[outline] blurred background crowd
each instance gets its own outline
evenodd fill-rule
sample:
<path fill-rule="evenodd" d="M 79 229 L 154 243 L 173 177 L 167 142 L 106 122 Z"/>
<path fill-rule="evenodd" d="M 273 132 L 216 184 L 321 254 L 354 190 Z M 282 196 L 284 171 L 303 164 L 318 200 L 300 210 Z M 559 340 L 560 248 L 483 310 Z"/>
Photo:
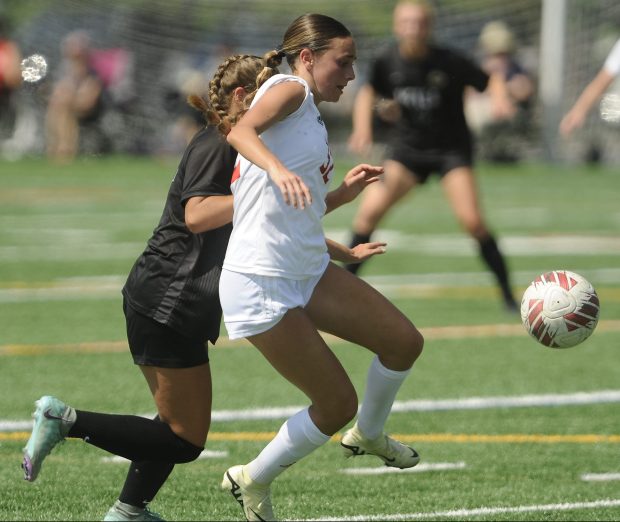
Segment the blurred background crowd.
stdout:
<path fill-rule="evenodd" d="M 239 52 L 261 55 L 281 43 L 277 40 L 288 23 L 303 12 L 322 12 L 342 20 L 352 29 L 358 44 L 357 78 L 341 103 L 322 106 L 333 144 L 344 146 L 350 129 L 351 109 L 356 90 L 365 78 L 367 65 L 377 48 L 390 41 L 393 1 L 375 0 L 148 0 L 0 0 L 0 155 L 7 160 L 28 155 L 41 155 L 58 162 L 67 162 L 82 154 L 178 154 L 202 123 L 200 116 L 184 102 L 187 94 L 204 92 L 215 68 L 224 57 Z M 480 159 L 495 162 L 546 160 L 577 162 L 619 162 L 617 117 L 600 118 L 600 111 L 593 111 L 582 130 L 564 141 L 555 132 L 562 113 L 568 110 L 590 79 L 597 73 L 620 33 L 620 2 L 614 0 L 436 0 L 435 40 L 475 58 L 487 71 L 503 71 L 517 111 L 510 120 L 496 121 L 485 97 L 471 93 L 466 102 L 468 122 L 477 136 Z M 545 2 L 564 21 L 553 41 L 563 49 L 558 55 L 553 100 L 539 95 L 546 70 L 541 65 L 541 44 L 548 28 L 544 21 Z M 615 84 L 609 90 L 607 104 L 618 94 Z"/>

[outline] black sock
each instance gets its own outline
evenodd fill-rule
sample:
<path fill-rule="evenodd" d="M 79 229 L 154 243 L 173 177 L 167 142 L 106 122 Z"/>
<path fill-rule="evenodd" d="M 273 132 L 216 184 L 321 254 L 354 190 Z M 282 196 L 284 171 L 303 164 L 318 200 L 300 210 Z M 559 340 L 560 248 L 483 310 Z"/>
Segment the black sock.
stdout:
<path fill-rule="evenodd" d="M 143 461 L 145 462 L 132 462 L 129 469 L 124 485 L 119 497 L 120 501 L 139 508 L 145 508 L 149 502 L 151 502 L 163 485 L 174 468 L 174 464 L 170 462 Z"/>
<path fill-rule="evenodd" d="M 81 438 L 90 444 L 135 462 L 152 461 L 176 463 L 190 462 L 196 459 L 203 449 L 190 443 L 175 434 L 168 424 L 159 421 L 158 417 L 153 420 L 131 415 L 116 415 L 76 410 L 76 420 L 66 436 L 76 438 Z"/>
<path fill-rule="evenodd" d="M 486 238 L 479 240 L 480 254 L 483 259 L 489 268 L 494 274 L 501 289 L 504 300 L 508 305 L 513 305 L 515 301 L 509 284 L 507 267 L 503 256 L 499 249 L 495 240 L 492 236 L 487 236 Z"/>
<path fill-rule="evenodd" d="M 371 234 L 362 234 L 354 233 L 349 244 L 349 248 L 352 248 L 358 245 L 370 242 Z M 347 264 L 344 268 L 348 271 L 354 274 L 357 274 L 363 263 L 353 263 L 351 264 Z"/>

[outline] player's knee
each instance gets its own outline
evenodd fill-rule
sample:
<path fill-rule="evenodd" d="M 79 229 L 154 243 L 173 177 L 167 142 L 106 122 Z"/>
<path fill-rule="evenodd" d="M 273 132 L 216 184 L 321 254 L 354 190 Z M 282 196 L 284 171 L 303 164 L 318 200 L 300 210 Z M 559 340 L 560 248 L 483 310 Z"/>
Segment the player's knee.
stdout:
<path fill-rule="evenodd" d="M 191 462 L 197 459 L 204 449 L 204 447 L 197 446 L 186 440 L 182 438 L 175 434 L 178 440 L 176 446 L 176 459 L 175 459 L 177 463 L 186 463 Z"/>
<path fill-rule="evenodd" d="M 208 431 L 208 424 L 203 432 L 194 434 L 192 441 L 188 440 L 184 427 L 178 424 L 165 422 L 158 414 L 152 419 L 161 423 L 165 428 L 168 434 L 168 445 L 170 449 L 170 457 L 173 462 L 178 463 L 185 463 L 193 461 L 197 459 L 204 449 L 205 444 Z"/>
<path fill-rule="evenodd" d="M 421 354 L 424 346 L 425 341 L 422 334 L 419 330 L 415 329 L 415 331 L 412 335 L 412 350 L 415 355 L 416 360 Z"/>
<path fill-rule="evenodd" d="M 402 346 L 401 351 L 402 356 L 406 361 L 409 366 L 413 365 L 422 352 L 424 344 L 424 338 L 420 331 L 418 330 L 412 325 L 403 339 L 401 346 Z"/>
<path fill-rule="evenodd" d="M 489 235 L 488 231 L 485 225 L 481 221 L 477 220 L 472 220 L 463 222 L 463 227 L 470 236 L 479 241 L 485 238 Z"/>

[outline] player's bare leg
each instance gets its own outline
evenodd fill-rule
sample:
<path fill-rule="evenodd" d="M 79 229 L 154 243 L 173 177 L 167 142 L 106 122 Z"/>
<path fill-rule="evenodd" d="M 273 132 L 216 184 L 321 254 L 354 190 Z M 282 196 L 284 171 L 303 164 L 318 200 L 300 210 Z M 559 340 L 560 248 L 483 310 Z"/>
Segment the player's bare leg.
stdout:
<path fill-rule="evenodd" d="M 364 347 L 377 354 L 368 372 L 366 391 L 357 422 L 343 437 L 342 446 L 346 457 L 370 454 L 380 457 L 386 465 L 403 468 L 415 466 L 420 460 L 417 452 L 384 434 L 384 427 L 396 395 L 411 367 L 422 351 L 423 337 L 411 322 L 385 297 L 365 282 L 337 266 L 330 264 L 317 286 L 306 309 L 317 328 Z"/>
<path fill-rule="evenodd" d="M 354 233 L 369 234 L 373 232 L 392 206 L 405 196 L 414 188 L 416 181 L 411 172 L 399 162 L 389 160 L 384 163 L 384 172 L 380 181 L 367 187 L 362 195 L 358 209 L 353 222 Z"/>
<path fill-rule="evenodd" d="M 416 181 L 411 172 L 398 162 L 390 160 L 384 163 L 384 172 L 380 181 L 369 186 L 365 189 L 353 222 L 353 235 L 349 246 L 352 247 L 358 244 L 369 242 L 372 235 L 382 220 L 393 206 L 410 192 L 416 186 Z M 355 273 L 359 271 L 361 263 L 346 265 L 348 271 Z"/>
<path fill-rule="evenodd" d="M 268 331 L 249 338 L 278 372 L 308 396 L 312 406 L 295 414 L 283 424 L 276 436 L 252 462 L 242 466 L 234 466 L 225 473 L 221 488 L 229 491 L 241 506 L 248 520 L 272 520 L 274 516 L 270 499 L 270 484 L 284 470 L 328 441 L 331 435 L 343 427 L 355 416 L 357 409 L 357 398 L 355 390 L 343 367 L 327 345 L 304 310 L 296 308 L 288 311 L 278 323 Z"/>
<path fill-rule="evenodd" d="M 147 381 L 157 407 L 160 420 L 168 424 L 175 434 L 197 446 L 202 447 L 205 443 L 210 425 L 212 396 L 211 374 L 209 363 L 198 366 L 187 368 L 164 368 L 149 366 L 139 366 Z"/>
<path fill-rule="evenodd" d="M 518 306 L 513 296 L 510 286 L 508 272 L 504 257 L 499 249 L 493 236 L 489 231 L 484 221 L 479 201 L 478 193 L 474 174 L 470 167 L 459 167 L 447 173 L 442 180 L 442 185 L 447 198 L 460 225 L 478 242 L 481 256 L 489 268 L 494 274 L 498 282 L 506 308 L 514 312 L 518 311 Z"/>
<path fill-rule="evenodd" d="M 150 366 L 139 366 L 147 381 L 157 407 L 159 421 L 166 423 L 177 436 L 193 445 L 196 449 L 204 447 L 210 425 L 212 395 L 210 365 L 206 363 L 195 367 L 185 368 L 166 368 Z M 160 515 L 149 510 L 147 504 L 153 499 L 172 471 L 175 463 L 155 461 L 132 462 L 119 498 L 106 514 L 104 520 L 161 520 Z"/>

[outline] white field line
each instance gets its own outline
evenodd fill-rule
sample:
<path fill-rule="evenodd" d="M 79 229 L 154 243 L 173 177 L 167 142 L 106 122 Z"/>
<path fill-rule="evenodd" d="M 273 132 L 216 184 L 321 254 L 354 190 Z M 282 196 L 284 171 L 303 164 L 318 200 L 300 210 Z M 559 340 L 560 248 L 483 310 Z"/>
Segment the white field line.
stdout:
<path fill-rule="evenodd" d="M 620 481 L 620 473 L 588 473 L 581 475 L 581 480 L 586 481 L 596 482 L 615 481 Z"/>
<path fill-rule="evenodd" d="M 344 518 L 336 517 L 322 517 L 321 520 L 334 522 L 347 521 L 394 521 L 421 520 L 425 519 L 436 518 L 441 520 L 447 518 L 463 518 L 467 519 L 477 516 L 488 516 L 515 513 L 530 513 L 547 511 L 551 512 L 560 511 L 590 510 L 595 509 L 620 507 L 620 499 L 602 499 L 589 502 L 582 502 L 513 506 L 499 507 L 483 507 L 471 509 L 457 509 L 444 511 L 390 514 L 349 516 Z"/>
<path fill-rule="evenodd" d="M 503 235 L 499 238 L 501 248 L 509 257 L 528 256 L 549 256 L 563 254 L 578 256 L 588 256 L 604 254 L 620 254 L 620 237 L 612 235 L 569 235 L 557 234 L 553 235 L 542 234 L 538 235 L 517 236 Z M 394 251 L 431 255 L 440 255 L 448 257 L 459 257 L 477 255 L 478 247 L 476 241 L 464 234 L 407 234 L 396 230 L 382 229 L 373 236 L 373 241 L 383 241 L 387 243 L 387 252 Z M 348 243 L 350 231 L 342 229 L 325 229 L 326 236 L 342 243 Z"/>
<path fill-rule="evenodd" d="M 338 472 L 349 475 L 378 475 L 394 473 L 398 474 L 409 473 L 421 473 L 431 471 L 455 470 L 464 469 L 466 466 L 465 462 L 440 462 L 436 463 L 422 463 L 412 468 L 400 469 L 386 466 L 378 467 L 352 468 L 342 469 Z"/>
<path fill-rule="evenodd" d="M 106 233 L 99 230 L 76 229 L 71 225 L 63 234 L 62 227 L 55 228 L 53 234 L 42 232 L 37 236 L 31 233 L 27 244 L 0 245 L 0 257 L 6 261 L 116 259 L 130 259 L 139 255 L 145 246 L 146 238 L 144 242 L 117 242 L 106 240 Z M 616 236 L 572 235 L 541 235 L 539 236 L 501 236 L 500 241 L 502 249 L 509 257 L 526 256 L 544 256 L 565 255 L 589 257 L 603 254 L 614 255 L 620 254 L 620 238 Z M 406 234 L 392 230 L 382 230 L 373 240 L 388 242 L 388 253 L 392 251 L 410 253 L 421 255 L 438 255 L 446 257 L 467 257 L 477 255 L 477 244 L 473 239 L 463 234 Z M 349 232 L 342 229 L 327 229 L 326 235 L 338 241 L 347 243 Z M 19 235 L 19 228 L 12 229 L 14 234 Z M 51 236 L 55 241 L 46 244 Z M 32 231 L 32 226 L 24 232 Z"/>
<path fill-rule="evenodd" d="M 497 408 L 540 407 L 547 407 L 613 403 L 620 403 L 620 390 L 602 390 L 594 392 L 580 392 L 564 394 L 545 394 L 535 395 L 475 397 L 452 399 L 395 401 L 391 412 L 398 413 L 420 411 L 475 410 Z M 212 422 L 220 422 L 247 420 L 274 420 L 287 418 L 306 407 L 300 405 L 274 408 L 259 408 L 243 410 L 217 410 L 212 413 Z M 0 419 L 0 432 L 28 430 L 32 428 L 32 420 L 12 420 Z M 152 418 L 153 413 L 142 415 Z"/>
<path fill-rule="evenodd" d="M 198 458 L 199 460 L 203 459 L 224 458 L 228 456 L 228 451 L 221 451 L 203 450 L 200 454 Z M 105 463 L 127 463 L 131 461 L 123 457 L 117 456 L 111 456 L 109 457 L 102 457 L 100 460 Z"/>
<path fill-rule="evenodd" d="M 0 303 L 50 301 L 68 299 L 72 300 L 101 299 L 120 299 L 120 292 L 127 276 L 117 275 L 73 278 L 65 278 L 35 285 L 26 284 L 18 282 L 8 287 L 0 288 Z M 366 281 L 384 294 L 389 298 L 407 295 L 431 296 L 440 289 L 455 287 L 493 287 L 495 283 L 491 274 L 485 271 L 479 272 L 433 273 L 407 274 L 364 277 Z M 597 285 L 606 283 L 613 284 L 620 284 L 620 268 L 583 269 L 571 267 L 572 271 L 579 273 Z M 525 286 L 539 274 L 533 271 L 518 271 L 511 274 L 513 281 L 517 284 Z"/>

